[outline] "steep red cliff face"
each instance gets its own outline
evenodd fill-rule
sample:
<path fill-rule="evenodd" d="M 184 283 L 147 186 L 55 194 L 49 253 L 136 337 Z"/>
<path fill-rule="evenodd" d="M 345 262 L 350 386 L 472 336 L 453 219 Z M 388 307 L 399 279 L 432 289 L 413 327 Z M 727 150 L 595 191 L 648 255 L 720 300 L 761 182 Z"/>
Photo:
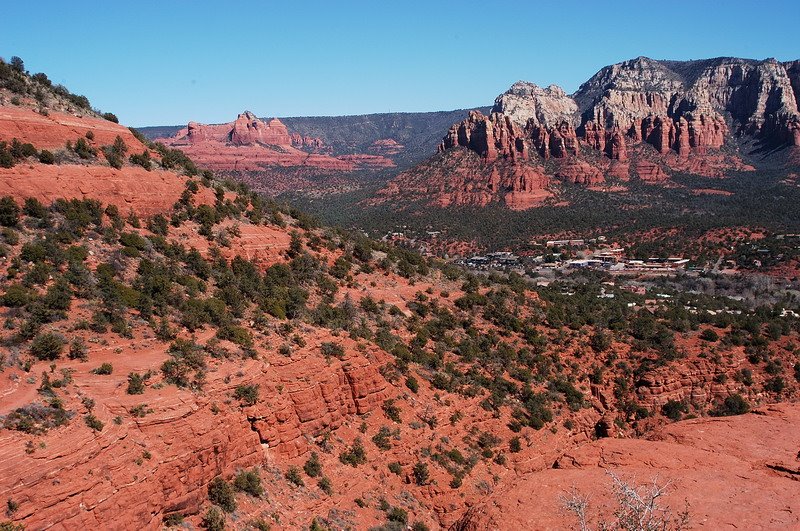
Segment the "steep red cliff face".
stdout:
<path fill-rule="evenodd" d="M 112 522 L 135 522 L 143 529 L 159 529 L 162 515 L 172 512 L 197 513 L 207 498 L 206 485 L 210 478 L 276 459 L 283 460 L 307 453 L 310 440 L 327 430 L 335 429 L 352 415 L 370 413 L 395 392 L 376 369 L 386 355 L 372 352 L 361 355 L 348 348 L 349 355 L 341 361 L 328 362 L 313 353 L 325 337 L 309 338 L 308 347 L 286 358 L 276 354 L 269 364 L 253 360 L 235 367 L 221 362 L 211 369 L 203 396 L 168 386 L 139 397 L 125 393 L 127 374 L 132 371 L 143 371 L 166 360 L 166 344 L 142 337 L 133 343 L 115 341 L 105 349 L 92 349 L 93 362 L 111 361 L 118 376 L 92 376 L 86 363 L 70 362 L 61 365 L 73 370 L 80 395 L 99 398 L 93 412 L 108 428 L 96 435 L 79 421 L 41 439 L 45 446 L 29 454 L 18 451 L 25 446 L 25 434 L 0 430 L 0 474 L 5 494 L 21 506 L 16 516 L 30 528 L 41 528 L 57 523 L 64 527 L 102 526 Z M 237 386 L 258 385 L 263 398 L 257 405 L 243 408 L 229 400 Z M 8 413 L 28 387 L 5 389 L 0 415 Z M 146 401 L 148 413 L 140 418 L 129 416 L 132 408 Z M 117 426 L 112 420 L 120 414 L 127 420 Z M 60 481 L 52 481 L 52 470 L 59 469 Z M 78 499 L 81 503 L 64 503 L 70 499 Z"/>
<path fill-rule="evenodd" d="M 736 150 L 737 136 L 745 135 L 764 145 L 797 147 L 800 140 L 800 114 L 798 107 L 800 72 L 797 62 L 785 63 L 724 58 L 690 62 L 656 61 L 641 57 L 602 69 L 570 97 L 555 85 L 544 89 L 530 83 L 519 82 L 497 98 L 489 116 L 473 111 L 466 120 L 452 126 L 439 147 L 440 152 L 459 147 L 474 151 L 485 162 L 484 179 L 496 179 L 493 163 L 498 160 L 509 162 L 503 168 L 555 159 L 559 164 L 547 166 L 552 178 L 545 186 L 560 182 L 584 185 L 597 185 L 607 179 L 627 178 L 629 171 L 619 164 L 609 164 L 606 160 L 623 163 L 633 158 L 634 175 L 651 182 L 660 182 L 669 178 L 671 170 L 718 178 L 731 171 L 752 169 Z M 474 187 L 477 176 L 463 176 Z M 408 178 L 405 172 L 397 177 L 400 183 Z M 476 204 L 486 203 L 487 199 L 482 194 Z"/>
<path fill-rule="evenodd" d="M 489 162 L 467 148 L 446 149 L 425 163 L 400 174 L 379 191 L 373 202 L 379 203 L 399 198 L 414 200 L 423 198 L 431 204 L 442 207 L 472 205 L 485 206 L 494 202 L 500 202 L 513 209 L 527 209 L 539 204 L 552 195 L 549 191 L 550 177 L 546 175 L 543 167 L 529 162 L 512 163 L 501 158 Z"/>
<path fill-rule="evenodd" d="M 253 113 L 246 111 L 238 116 L 236 120 L 227 124 L 208 125 L 192 122 L 173 137 L 159 140 L 167 145 L 181 149 L 200 164 L 214 170 L 245 172 L 263 171 L 272 168 L 305 168 L 309 171 L 338 172 L 350 172 L 355 170 L 394 167 L 394 162 L 380 153 L 366 154 L 357 154 L 336 157 L 329 155 L 329 151 L 321 139 L 290 132 L 284 124 L 276 118 L 267 121 L 257 118 Z"/>

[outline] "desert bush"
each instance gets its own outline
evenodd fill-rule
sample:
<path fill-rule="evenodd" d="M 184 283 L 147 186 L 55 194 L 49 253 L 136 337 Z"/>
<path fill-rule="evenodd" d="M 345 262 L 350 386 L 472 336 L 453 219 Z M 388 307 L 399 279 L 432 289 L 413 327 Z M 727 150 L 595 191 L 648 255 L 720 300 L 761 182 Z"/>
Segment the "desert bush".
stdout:
<path fill-rule="evenodd" d="M 51 165 L 56 162 L 55 155 L 51 151 L 43 149 L 39 154 L 39 162 L 43 164 Z"/>
<path fill-rule="evenodd" d="M 331 482 L 329 478 L 324 475 L 318 482 L 318 486 L 323 492 L 329 496 L 333 495 L 333 487 Z"/>
<path fill-rule="evenodd" d="M 662 414 L 670 419 L 675 421 L 680 420 L 683 414 L 688 412 L 688 406 L 684 403 L 680 401 L 672 400 L 668 400 L 662 407 Z"/>
<path fill-rule="evenodd" d="M 102 431 L 104 425 L 97 417 L 92 414 L 87 414 L 84 418 L 86 425 L 92 430 L 97 432 Z"/>
<path fill-rule="evenodd" d="M 713 416 L 731 416 L 740 415 L 746 413 L 751 409 L 747 401 L 738 393 L 726 397 L 724 401 L 708 413 Z"/>
<path fill-rule="evenodd" d="M 667 491 L 669 484 L 659 485 L 654 479 L 650 485 L 635 485 L 623 480 L 613 473 L 609 472 L 612 482 L 613 510 L 611 519 L 607 521 L 600 521 L 596 527 L 605 530 L 653 531 L 680 531 L 689 528 L 689 511 L 687 503 L 683 511 L 677 513 L 669 507 L 662 507 L 661 499 Z M 578 527 L 583 531 L 590 531 L 592 518 L 589 512 L 589 499 L 573 488 L 571 493 L 560 498 L 564 508 L 575 515 L 578 521 Z"/>
<path fill-rule="evenodd" d="M 39 333 L 34 339 L 30 348 L 31 354 L 38 359 L 44 361 L 53 361 L 59 358 L 65 344 L 63 337 L 54 333 Z"/>
<path fill-rule="evenodd" d="M 260 475 L 257 469 L 254 468 L 250 470 L 242 470 L 235 476 L 233 484 L 234 488 L 239 491 L 245 492 L 255 497 L 263 496 L 264 490 L 261 484 L 261 480 Z"/>
<path fill-rule="evenodd" d="M 304 482 L 300 474 L 300 469 L 295 466 L 290 466 L 285 474 L 285 478 L 291 483 L 296 486 L 304 486 Z"/>
<path fill-rule="evenodd" d="M 416 485 L 424 485 L 428 482 L 429 478 L 429 474 L 428 465 L 425 463 L 420 461 L 415 464 L 412 471 Z"/>
<path fill-rule="evenodd" d="M 234 491 L 231 485 L 219 476 L 211 481 L 208 486 L 208 497 L 211 502 L 223 509 L 223 511 L 230 513 L 236 509 L 236 503 Z"/>
<path fill-rule="evenodd" d="M 201 525 L 209 531 L 223 531 L 225 528 L 225 516 L 215 507 L 210 507 L 207 511 L 202 520 Z"/>
<path fill-rule="evenodd" d="M 20 208 L 12 196 L 5 196 L 0 199 L 0 225 L 7 227 L 14 227 L 18 225 L 20 212 Z M 1 163 L 0 167 L 2 167 Z"/>
<path fill-rule="evenodd" d="M 322 465 L 316 452 L 312 452 L 309 458 L 304 465 L 304 470 L 306 474 L 310 477 L 318 477 L 322 472 Z"/>
<path fill-rule="evenodd" d="M 111 375 L 113 371 L 113 364 L 106 362 L 91 371 L 93 374 L 100 375 Z"/>
<path fill-rule="evenodd" d="M 234 396 L 242 405 L 249 406 L 255 405 L 258 401 L 259 397 L 259 385 L 238 385 L 235 389 Z"/>
<path fill-rule="evenodd" d="M 339 458 L 342 463 L 355 467 L 356 467 L 367 462 L 366 453 L 362 442 L 358 437 L 349 449 L 340 453 Z"/>

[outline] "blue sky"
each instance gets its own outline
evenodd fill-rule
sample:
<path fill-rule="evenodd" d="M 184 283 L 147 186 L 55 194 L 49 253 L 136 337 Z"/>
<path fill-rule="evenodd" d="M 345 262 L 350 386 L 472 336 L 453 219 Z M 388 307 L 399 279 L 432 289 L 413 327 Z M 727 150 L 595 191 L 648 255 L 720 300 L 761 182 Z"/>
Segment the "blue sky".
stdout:
<path fill-rule="evenodd" d="M 482 1 L 345 1 L 219 2 L 171 0 L 132 2 L 37 1 L 5 3 L 0 22 L 0 57 L 22 56 L 31 72 L 43 71 L 78 94 L 85 94 L 96 107 L 116 113 L 124 123 L 136 126 L 229 121 L 246 108 L 261 116 L 329 115 L 439 110 L 486 105 L 515 81 L 523 78 L 541 85 L 558 84 L 571 93 L 602 66 L 641 55 L 668 60 L 730 56 L 786 60 L 799 58 L 800 1 L 683 0 L 666 2 L 574 0 L 570 2 Z"/>

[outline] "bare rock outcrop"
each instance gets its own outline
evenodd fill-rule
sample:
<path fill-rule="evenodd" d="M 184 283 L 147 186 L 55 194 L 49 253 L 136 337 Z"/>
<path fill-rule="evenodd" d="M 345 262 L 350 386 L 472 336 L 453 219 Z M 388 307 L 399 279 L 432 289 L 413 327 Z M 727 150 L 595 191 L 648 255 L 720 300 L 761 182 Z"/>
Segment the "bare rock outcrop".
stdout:
<path fill-rule="evenodd" d="M 352 154 L 335 157 L 330 155 L 330 150 L 320 138 L 292 132 L 278 119 L 262 120 L 248 110 L 237 116 L 234 122 L 210 125 L 191 122 L 172 137 L 160 140 L 167 145 L 181 149 L 203 166 L 213 170 L 244 172 L 258 172 L 273 168 L 302 168 L 304 173 L 309 174 L 316 172 L 349 172 L 359 169 L 392 168 L 395 162 L 382 154 Z"/>
<path fill-rule="evenodd" d="M 800 146 L 800 61 L 781 63 L 772 59 L 759 61 L 731 58 L 722 58 L 699 61 L 659 61 L 640 57 L 603 68 L 570 96 L 554 84 L 544 89 L 528 82 L 518 82 L 497 98 L 488 116 L 474 110 L 464 121 L 452 126 L 440 145 L 439 152 L 459 147 L 474 151 L 485 163 L 482 173 L 485 179 L 508 181 L 509 175 L 497 175 L 517 164 L 541 165 L 541 161 L 564 159 L 552 174 L 556 180 L 585 185 L 594 185 L 609 179 L 627 178 L 629 167 L 603 161 L 590 153 L 594 150 L 603 159 L 625 162 L 634 157 L 634 174 L 651 183 L 669 180 L 669 171 L 682 171 L 717 177 L 729 171 L 750 169 L 736 149 L 737 139 L 744 135 L 771 147 Z M 484 192 L 471 196 L 477 205 L 490 201 Z M 497 167 L 493 163 L 499 160 L 512 163 Z M 487 183 L 488 194 L 493 194 L 491 183 Z M 474 189 L 477 180 L 474 175 L 470 180 Z"/>

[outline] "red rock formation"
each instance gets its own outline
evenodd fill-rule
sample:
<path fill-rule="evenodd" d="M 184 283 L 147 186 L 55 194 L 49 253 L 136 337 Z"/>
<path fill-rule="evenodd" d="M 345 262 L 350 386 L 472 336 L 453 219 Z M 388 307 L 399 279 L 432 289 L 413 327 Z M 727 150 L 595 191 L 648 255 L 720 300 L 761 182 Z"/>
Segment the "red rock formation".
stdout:
<path fill-rule="evenodd" d="M 321 139 L 289 132 L 285 125 L 278 118 L 267 121 L 257 118 L 253 113 L 246 111 L 238 116 L 235 121 L 227 124 L 207 125 L 191 122 L 173 137 L 161 140 L 167 145 L 181 149 L 201 165 L 210 169 L 243 172 L 258 172 L 274 167 L 299 167 L 330 172 L 349 172 L 359 169 L 369 169 L 393 167 L 395 162 L 381 155 L 358 154 L 336 157 L 324 153 L 327 149 Z"/>
<path fill-rule="evenodd" d="M 49 165 L 25 162 L 10 168 L 0 168 L 0 195 L 10 195 L 21 198 L 34 197 L 47 204 L 58 198 L 92 198 L 117 205 L 123 213 L 132 211 L 139 215 L 150 215 L 170 212 L 185 188 L 185 178 L 169 171 L 157 170 L 149 171 L 137 166 L 119 170 L 103 165 L 65 164 Z M 92 144 L 96 147 L 113 144 L 117 136 L 122 138 L 131 152 L 140 152 L 146 149 L 128 128 L 103 119 L 51 111 L 45 116 L 28 107 L 0 107 L 0 140 L 10 141 L 13 137 L 33 144 L 36 149 L 62 150 L 67 142 L 74 142 L 79 138 L 85 138 L 89 130 L 93 135 Z M 214 204 L 213 193 L 204 189 L 197 198 L 198 203 Z"/>
<path fill-rule="evenodd" d="M 668 175 L 659 165 L 647 160 L 641 160 L 636 163 L 635 172 L 641 180 L 648 182 L 662 182 L 668 179 Z"/>
<path fill-rule="evenodd" d="M 608 134 L 610 135 L 607 142 L 605 151 L 612 160 L 623 161 L 628 160 L 626 142 L 624 136 L 619 128 L 615 128 Z"/>
<path fill-rule="evenodd" d="M 106 203 L 116 204 L 124 214 L 132 210 L 139 215 L 150 215 L 170 212 L 185 188 L 185 178 L 171 172 L 159 170 L 148 171 L 139 167 L 128 167 L 118 170 L 105 166 L 88 166 L 72 164 L 46 165 L 38 164 L 21 164 L 9 169 L 0 168 L 0 195 L 10 195 L 21 198 L 34 197 L 47 204 L 58 198 L 94 198 Z M 198 203 L 214 204 L 214 196 L 209 190 L 204 190 L 197 199 Z"/>
<path fill-rule="evenodd" d="M 92 143 L 96 146 L 109 145 L 113 144 L 117 136 L 121 137 L 132 152 L 141 152 L 146 148 L 131 132 L 128 128 L 106 120 L 89 116 L 79 116 L 50 110 L 46 116 L 29 108 L 13 106 L 0 106 L 0 140 L 10 141 L 14 138 L 33 144 L 37 149 L 63 149 L 67 141 L 74 142 L 79 138 L 84 138 L 90 130 L 94 136 Z"/>
<path fill-rule="evenodd" d="M 401 153 L 404 148 L 404 146 L 393 139 L 382 139 L 374 141 L 368 149 L 369 153 L 374 155 L 389 156 L 393 156 Z"/>
<path fill-rule="evenodd" d="M 514 209 L 524 209 L 540 204 L 543 200 L 552 195 L 548 188 L 550 180 L 541 167 L 534 164 L 500 159 L 490 162 L 466 148 L 453 148 L 440 153 L 421 165 L 401 173 L 389 182 L 387 186 L 379 192 L 374 202 L 379 203 L 400 198 L 424 198 L 427 202 L 440 206 L 476 205 L 483 206 L 493 202 L 502 202 Z"/>
<path fill-rule="evenodd" d="M 258 143 L 262 144 L 282 146 L 292 146 L 292 140 L 285 125 L 275 117 L 268 122 L 262 121 L 248 111 L 244 113 L 240 114 L 234 122 L 228 137 L 228 141 L 234 145 L 250 145 Z"/>
<path fill-rule="evenodd" d="M 458 146 L 465 147 L 477 153 L 487 161 L 491 162 L 500 157 L 515 160 L 526 160 L 528 155 L 524 143 L 518 141 L 520 132 L 515 124 L 507 117 L 499 113 L 493 113 L 486 117 L 480 111 L 471 111 L 468 118 L 459 124 L 452 126 L 440 145 L 439 150 L 443 151 Z"/>
<path fill-rule="evenodd" d="M 597 168 L 589 163 L 574 158 L 570 158 L 560 163 L 555 175 L 560 180 L 574 184 L 591 185 L 599 184 L 604 181 L 603 173 Z"/>
<path fill-rule="evenodd" d="M 599 520 L 611 521 L 610 506 L 613 502 L 609 470 L 626 481 L 642 484 L 657 478 L 659 485 L 671 483 L 659 504 L 676 515 L 684 510 L 684 503 L 688 502 L 691 523 L 707 528 L 794 528 L 800 526 L 800 501 L 784 497 L 785 492 L 794 490 L 793 476 L 798 467 L 796 425 L 800 420 L 800 406 L 789 404 L 761 408 L 756 414 L 717 419 L 697 419 L 667 426 L 649 440 L 637 440 L 605 438 L 570 452 L 558 459 L 555 467 L 523 475 L 511 484 L 493 492 L 488 498 L 469 510 L 449 529 L 456 531 L 487 529 L 553 529 L 572 528 L 576 518 L 563 508 L 563 497 L 573 489 L 584 495 L 591 494 L 587 513 L 590 525 L 595 526 Z"/>
<path fill-rule="evenodd" d="M 602 126 L 593 121 L 588 121 L 583 127 L 583 139 L 587 144 L 591 148 L 604 153 L 606 149 L 606 132 Z"/>

